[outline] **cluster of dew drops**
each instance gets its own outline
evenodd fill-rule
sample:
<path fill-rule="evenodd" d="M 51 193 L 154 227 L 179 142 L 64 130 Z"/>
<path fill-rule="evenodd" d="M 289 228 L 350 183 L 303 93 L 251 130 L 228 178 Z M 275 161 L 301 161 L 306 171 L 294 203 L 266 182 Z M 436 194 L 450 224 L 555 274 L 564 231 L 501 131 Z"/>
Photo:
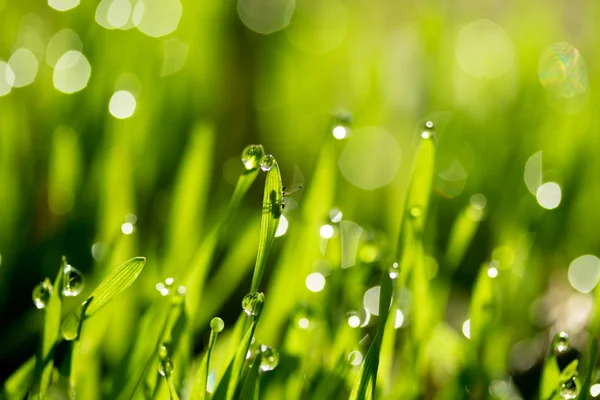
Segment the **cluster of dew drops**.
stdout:
<path fill-rule="evenodd" d="M 62 293 L 64 296 L 73 297 L 80 294 L 84 287 L 84 278 L 82 273 L 78 270 L 70 265 L 65 263 L 62 273 L 63 273 L 63 277 L 62 282 L 63 282 Z M 32 292 L 32 299 L 35 305 L 38 309 L 42 309 L 46 308 L 54 289 L 50 278 L 46 278 L 41 282 L 35 286 Z"/>
<path fill-rule="evenodd" d="M 579 395 L 581 391 L 581 383 L 576 370 L 573 376 L 567 377 L 559 382 L 559 391 L 561 398 L 569 400 L 576 399 Z M 557 356 L 565 353 L 570 350 L 570 342 L 569 335 L 565 332 L 561 331 L 554 336 L 552 343 L 552 349 Z"/>
<path fill-rule="evenodd" d="M 259 369 L 264 372 L 270 371 L 276 368 L 279 362 L 279 353 L 275 348 L 262 344 L 256 343 L 254 337 L 246 355 L 246 359 L 250 365 L 259 357 L 260 361 Z M 242 301 L 242 308 L 247 315 L 251 317 L 256 317 L 262 312 L 262 304 L 264 301 L 264 294 L 262 293 L 255 292 L 245 295 Z"/>
<path fill-rule="evenodd" d="M 274 165 L 276 161 L 273 155 L 269 154 L 265 154 L 262 145 L 252 145 L 245 146 L 241 156 L 241 160 L 246 170 L 254 170 L 260 166 L 261 170 L 265 172 L 270 170 Z"/>

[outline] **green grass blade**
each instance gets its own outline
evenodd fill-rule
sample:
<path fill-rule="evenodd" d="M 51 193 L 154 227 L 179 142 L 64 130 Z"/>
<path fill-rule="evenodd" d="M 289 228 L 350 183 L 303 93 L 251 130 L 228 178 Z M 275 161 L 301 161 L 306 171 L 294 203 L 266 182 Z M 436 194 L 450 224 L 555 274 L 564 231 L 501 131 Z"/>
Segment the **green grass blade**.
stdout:
<path fill-rule="evenodd" d="M 254 361 L 252 366 L 246 377 L 239 396 L 237 400 L 258 400 L 260 392 L 260 383 L 261 373 L 260 368 L 261 358 L 260 353 Z"/>
<path fill-rule="evenodd" d="M 550 399 L 556 393 L 559 383 L 561 374 L 559 369 L 555 355 L 551 352 L 546 359 L 543 366 L 541 379 L 540 384 L 539 393 L 540 399 Z"/>
<path fill-rule="evenodd" d="M 210 187 L 210 180 L 212 173 L 214 137 L 213 129 L 205 125 L 198 125 L 192 132 L 189 144 L 178 171 L 173 196 L 169 220 L 167 260 L 169 260 L 170 271 L 179 271 L 185 266 L 192 256 L 190 250 L 195 248 L 199 239 L 200 230 Z"/>
<path fill-rule="evenodd" d="M 588 369 L 583 382 L 581 392 L 580 400 L 587 400 L 595 371 L 598 355 L 598 338 L 593 337 L 591 341 L 590 350 L 588 356 L 589 358 Z"/>
<path fill-rule="evenodd" d="M 451 230 L 449 239 L 445 255 L 445 263 L 450 272 L 454 271 L 463 259 L 466 252 L 474 237 L 483 215 L 483 207 L 479 208 L 479 205 L 473 205 L 469 204 L 459 215 L 456 219 Z"/>
<path fill-rule="evenodd" d="M 190 400 L 204 400 L 208 397 L 207 392 L 207 384 L 210 371 L 210 360 L 217 338 L 219 332 L 224 328 L 223 321 L 219 318 L 214 318 L 211 322 L 211 331 L 208 348 L 206 353 L 197 372 L 189 399 Z"/>
<path fill-rule="evenodd" d="M 391 303 L 393 298 L 394 282 L 389 276 L 387 272 L 384 272 L 380 293 L 379 310 L 379 317 L 377 333 L 371 346 L 368 351 L 355 382 L 349 400 L 369 399 L 373 399 L 375 396 L 377 375 L 378 371 L 380 354 Z"/>
<path fill-rule="evenodd" d="M 113 299 L 128 288 L 135 281 L 142 270 L 146 262 L 145 257 L 136 257 L 124 263 L 118 267 L 104 280 L 98 285 L 85 302 L 69 315 L 62 324 L 63 335 L 69 340 L 77 338 L 77 333 L 80 329 L 81 322 L 86 318 L 92 316 Z M 86 304 L 88 304 L 84 315 L 83 311 Z M 93 298 L 92 302 L 87 301 Z"/>
<path fill-rule="evenodd" d="M 245 195 L 255 180 L 261 170 L 258 163 L 254 163 L 252 167 L 250 162 L 247 166 L 245 165 L 243 172 L 239 176 L 235 189 L 229 204 L 228 213 L 229 218 L 237 208 Z M 259 161 L 264 153 L 263 145 L 256 145 L 256 150 L 257 154 L 255 156 Z M 241 157 L 245 157 L 243 153 Z M 247 168 L 249 166 L 252 168 Z"/>
<path fill-rule="evenodd" d="M 22 400 L 27 394 L 32 382 L 36 363 L 36 358 L 32 356 L 13 373 L 4 383 L 0 392 L 0 398 L 8 400 Z"/>
<path fill-rule="evenodd" d="M 258 250 L 256 262 L 251 287 L 251 292 L 257 292 L 266 266 L 268 256 L 275 236 L 282 210 L 283 198 L 283 191 L 281 175 L 278 164 L 274 161 L 273 166 L 267 171 L 262 208 L 261 226 Z"/>
<path fill-rule="evenodd" d="M 56 279 L 55 279 L 52 292 L 44 310 L 44 324 L 42 340 L 38 352 L 34 377 L 29 396 L 31 398 L 45 397 L 51 378 L 54 362 L 54 353 L 55 347 L 60 338 L 60 334 L 62 303 L 64 270 L 67 265 L 66 259 L 63 257 Z"/>
<path fill-rule="evenodd" d="M 489 277 L 485 264 L 480 270 L 475 285 L 471 301 L 470 310 L 470 337 L 476 347 L 485 340 L 485 333 L 492 321 L 494 309 L 494 291 L 493 278 Z"/>

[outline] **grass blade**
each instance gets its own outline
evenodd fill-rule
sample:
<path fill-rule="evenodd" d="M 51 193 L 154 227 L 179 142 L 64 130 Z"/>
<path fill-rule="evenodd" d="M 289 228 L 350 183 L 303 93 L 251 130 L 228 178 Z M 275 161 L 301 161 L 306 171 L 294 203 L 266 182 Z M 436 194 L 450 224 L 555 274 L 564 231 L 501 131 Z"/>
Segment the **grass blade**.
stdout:
<path fill-rule="evenodd" d="M 8 400 L 22 400 L 26 395 L 29 388 L 30 388 L 33 377 L 36 364 L 36 358 L 32 356 L 13 373 L 4 383 L 0 392 L 0 398 Z"/>
<path fill-rule="evenodd" d="M 272 167 L 267 172 L 264 192 L 261 222 L 261 227 L 257 257 L 251 287 L 251 292 L 257 292 L 265 269 L 270 249 L 272 245 L 279 222 L 282 210 L 283 198 L 283 191 L 281 175 L 278 164 L 275 160 Z"/>
<path fill-rule="evenodd" d="M 113 299 L 128 288 L 137 278 L 146 263 L 145 257 L 136 257 L 119 266 L 104 280 L 98 285 L 85 302 L 81 305 L 66 318 L 62 325 L 63 336 L 68 340 L 72 340 L 77 338 L 77 333 L 80 329 L 80 325 L 83 320 L 93 315 Z M 88 303 L 85 314 L 83 313 L 85 304 Z M 87 301 L 93 298 L 89 304 Z"/>
<path fill-rule="evenodd" d="M 44 397 L 49 386 L 54 363 L 54 353 L 55 347 L 60 338 L 60 332 L 62 305 L 63 285 L 64 270 L 68 266 L 65 257 L 63 257 L 56 279 L 55 279 L 52 292 L 44 310 L 44 326 L 42 340 L 38 352 L 33 382 L 30 390 L 29 397 L 32 398 Z"/>
<path fill-rule="evenodd" d="M 589 394 L 593 376 L 595 372 L 595 369 L 598 356 L 598 338 L 592 338 L 590 347 L 588 369 L 582 385 L 581 395 L 580 400 L 587 400 Z"/>
<path fill-rule="evenodd" d="M 384 273 L 380 292 L 379 311 L 379 319 L 376 337 L 368 351 L 360 370 L 354 385 L 349 400 L 370 399 L 375 398 L 376 384 L 380 353 L 381 349 L 387 320 L 393 295 L 394 287 L 394 282 L 387 273 Z"/>
<path fill-rule="evenodd" d="M 222 331 L 224 327 L 222 319 L 218 318 L 213 318 L 210 325 L 211 327 L 211 332 L 209 342 L 208 349 L 202 361 L 197 373 L 189 400 L 205 400 L 207 397 L 207 384 L 210 371 L 210 360 L 216 341 L 218 333 Z"/>

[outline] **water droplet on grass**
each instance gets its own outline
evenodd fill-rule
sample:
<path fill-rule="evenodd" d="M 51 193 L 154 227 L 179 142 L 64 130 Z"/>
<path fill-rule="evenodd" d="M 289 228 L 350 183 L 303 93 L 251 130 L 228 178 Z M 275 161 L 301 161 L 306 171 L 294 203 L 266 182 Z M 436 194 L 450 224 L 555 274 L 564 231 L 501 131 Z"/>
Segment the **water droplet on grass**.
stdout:
<path fill-rule="evenodd" d="M 70 341 L 76 339 L 77 337 L 79 327 L 80 319 L 79 315 L 76 313 L 71 313 L 64 321 L 61 327 L 61 332 L 64 339 Z"/>
<path fill-rule="evenodd" d="M 262 344 L 260 348 L 261 352 L 261 358 L 260 369 L 263 371 L 270 371 L 276 368 L 279 362 L 279 355 L 278 351 L 271 347 Z"/>
<path fill-rule="evenodd" d="M 562 353 L 568 350 L 570 345 L 570 342 L 569 337 L 567 333 L 562 331 L 558 333 L 557 333 L 553 339 L 552 343 L 552 347 L 555 352 L 558 353 Z"/>
<path fill-rule="evenodd" d="M 400 269 L 398 263 L 393 263 L 391 267 L 389 267 L 388 272 L 391 279 L 395 279 L 398 277 Z"/>
<path fill-rule="evenodd" d="M 52 285 L 49 279 L 45 278 L 46 279 L 34 287 L 32 294 L 32 298 L 35 305 L 39 310 L 45 308 L 52 292 Z"/>
<path fill-rule="evenodd" d="M 261 158 L 260 162 L 260 166 L 263 171 L 268 171 L 272 168 L 275 163 L 275 159 L 274 156 L 269 154 L 270 155 L 265 155 Z"/>
<path fill-rule="evenodd" d="M 264 154 L 264 151 L 261 145 L 248 145 L 243 151 L 241 157 L 242 162 L 247 170 L 252 170 L 258 168 L 260 161 Z"/>
<path fill-rule="evenodd" d="M 79 271 L 70 265 L 66 265 L 63 272 L 64 274 L 63 278 L 64 282 L 63 291 L 63 295 L 71 297 L 76 296 L 80 294 L 83 289 L 84 285 L 84 280 L 83 276 L 80 271 Z"/>
<path fill-rule="evenodd" d="M 169 357 L 169 348 L 170 344 L 165 342 L 164 342 L 159 345 L 158 354 L 159 363 L 158 367 L 158 371 L 162 376 L 167 377 L 171 375 L 173 370 L 173 366 Z"/>
<path fill-rule="evenodd" d="M 581 390 L 581 384 L 578 378 L 574 376 L 569 379 L 561 384 L 560 389 L 560 396 L 564 399 L 575 399 L 578 397 Z"/>
<path fill-rule="evenodd" d="M 264 301 L 264 293 L 255 292 L 254 293 L 250 293 L 245 296 L 242 301 L 242 307 L 244 311 L 250 316 L 256 316 L 260 314 L 262 310 L 262 308 Z"/>
<path fill-rule="evenodd" d="M 211 320 L 210 325 L 211 330 L 218 333 L 222 331 L 224 328 L 224 322 L 221 318 L 217 317 L 216 317 Z"/>
<path fill-rule="evenodd" d="M 412 218 L 419 218 L 422 214 L 423 212 L 421 207 L 417 206 L 414 206 L 410 209 L 409 214 Z"/>

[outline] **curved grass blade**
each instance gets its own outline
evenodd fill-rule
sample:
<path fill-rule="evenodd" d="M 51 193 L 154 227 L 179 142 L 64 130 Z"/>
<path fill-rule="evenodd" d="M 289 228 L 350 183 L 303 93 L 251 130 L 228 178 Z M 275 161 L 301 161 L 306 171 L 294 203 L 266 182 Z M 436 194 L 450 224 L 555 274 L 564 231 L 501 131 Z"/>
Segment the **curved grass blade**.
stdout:
<path fill-rule="evenodd" d="M 213 329 L 212 322 L 211 323 L 211 331 L 208 348 L 199 368 L 192 389 L 189 400 L 205 400 L 207 397 L 207 384 L 210 371 L 210 361 L 219 331 L 223 329 L 223 325 L 220 326 L 218 331 Z"/>
<path fill-rule="evenodd" d="M 226 399 L 230 400 L 234 398 L 238 389 L 238 385 L 242 372 L 247 353 L 254 336 L 254 333 L 264 305 L 264 295 L 260 293 L 256 303 L 255 309 L 257 314 L 253 316 L 251 325 L 246 331 L 238 346 L 236 351 L 228 366 L 227 370 L 217 387 L 213 399 L 218 400 Z M 235 330 L 243 329 L 245 325 L 244 320 L 248 318 L 243 312 L 236 323 Z M 234 340 L 239 337 L 234 330 L 231 345 L 235 343 Z"/>
<path fill-rule="evenodd" d="M 42 339 L 38 351 L 34 376 L 32 385 L 29 394 L 29 398 L 42 398 L 46 396 L 46 392 L 49 386 L 54 363 L 54 353 L 55 347 L 60 338 L 60 332 L 62 305 L 63 285 L 64 270 L 67 266 L 66 258 L 63 256 L 61 264 L 56 278 L 54 282 L 53 289 L 48 302 L 44 310 L 44 326 Z"/>
<path fill-rule="evenodd" d="M 83 303 L 65 319 L 62 325 L 63 336 L 68 340 L 76 339 L 83 320 L 93 315 L 113 299 L 129 287 L 135 281 L 142 270 L 146 262 L 145 257 L 136 257 L 129 260 L 118 267 L 104 280 L 95 289 L 84 303 Z M 84 313 L 84 307 L 90 298 L 94 299 L 88 305 Z"/>
<path fill-rule="evenodd" d="M 36 359 L 33 355 L 15 371 L 4 383 L 0 392 L 0 398 L 8 400 L 22 400 L 26 395 L 31 385 L 34 373 L 36 363 Z"/>
<path fill-rule="evenodd" d="M 557 390 L 561 375 L 556 358 L 551 348 L 543 366 L 541 378 L 540 383 L 539 393 L 540 399 L 549 399 L 553 397 Z"/>
<path fill-rule="evenodd" d="M 386 324 L 388 317 L 394 289 L 394 282 L 387 273 L 384 273 L 380 292 L 379 311 L 379 319 L 377 333 L 373 342 L 368 351 L 355 382 L 350 396 L 350 400 L 374 399 L 375 397 L 377 375 L 380 355 Z"/>
<path fill-rule="evenodd" d="M 486 332 L 490 325 L 493 319 L 494 305 L 494 291 L 493 278 L 490 278 L 485 267 L 480 268 L 480 269 L 475 285 L 470 307 L 470 337 L 476 348 L 485 340 Z"/>
<path fill-rule="evenodd" d="M 259 354 L 256 358 L 251 368 L 246 377 L 239 396 L 238 399 L 241 400 L 259 400 L 260 388 L 261 370 L 260 372 L 261 355 Z"/>
<path fill-rule="evenodd" d="M 260 171 L 258 163 L 254 168 L 249 169 L 245 168 L 239 177 L 235 187 L 234 192 L 230 201 L 228 211 L 228 216 L 231 216 L 235 210 L 239 205 L 242 199 L 249 189 L 253 182 L 254 182 Z M 256 145 L 258 154 L 255 156 L 260 160 L 264 152 L 262 145 Z"/>
<path fill-rule="evenodd" d="M 589 357 L 588 369 L 583 382 L 581 392 L 580 400 L 587 400 L 588 396 L 590 392 L 590 387 L 592 382 L 592 378 L 594 374 L 597 360 L 598 356 L 598 339 L 594 337 L 591 341 L 590 349 L 588 357 Z"/>
<path fill-rule="evenodd" d="M 283 192 L 282 181 L 279 166 L 275 160 L 273 165 L 267 172 L 263 199 L 263 203 L 258 251 L 251 287 L 251 292 L 257 292 L 265 269 L 270 249 L 272 245 L 279 222 L 282 210 L 283 200 Z"/>

